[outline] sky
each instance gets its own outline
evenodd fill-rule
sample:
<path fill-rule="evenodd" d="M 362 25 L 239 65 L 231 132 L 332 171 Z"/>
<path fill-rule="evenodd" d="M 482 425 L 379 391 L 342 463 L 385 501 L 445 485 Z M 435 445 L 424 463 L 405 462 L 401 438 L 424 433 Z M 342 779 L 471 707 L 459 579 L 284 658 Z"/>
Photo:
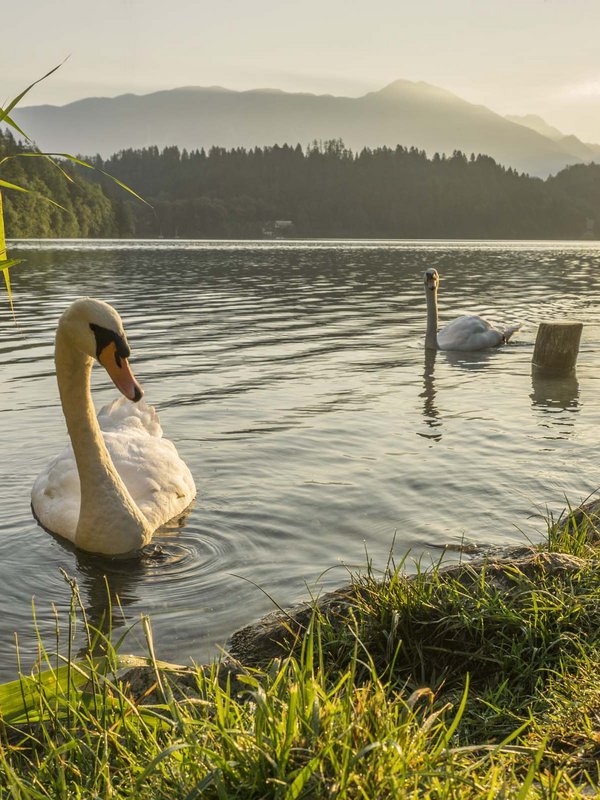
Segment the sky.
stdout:
<path fill-rule="evenodd" d="M 30 0 L 25 4 L 1 0 L 2 47 L 0 53 L 0 102 L 8 100 L 59 62 L 67 59 L 56 73 L 32 90 L 24 104 L 63 104 L 88 96 L 114 96 L 131 92 L 139 94 L 182 86 L 219 85 L 238 90 L 267 87 L 323 94 L 359 96 L 399 79 L 422 81 L 448 89 L 471 102 L 485 105 L 502 114 L 536 114 L 566 133 L 572 133 L 589 142 L 600 143 L 600 0 L 367 0 L 211 0 L 61 0 L 56 4 L 43 0 Z"/>

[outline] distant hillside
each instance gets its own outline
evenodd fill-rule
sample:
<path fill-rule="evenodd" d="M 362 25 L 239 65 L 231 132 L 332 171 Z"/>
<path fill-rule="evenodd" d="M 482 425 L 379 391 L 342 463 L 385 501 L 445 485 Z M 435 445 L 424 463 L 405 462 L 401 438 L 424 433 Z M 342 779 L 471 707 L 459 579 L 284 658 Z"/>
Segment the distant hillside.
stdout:
<path fill-rule="evenodd" d="M 435 156 L 431 159 L 415 148 L 376 148 L 353 153 L 338 139 L 308 148 L 279 146 L 247 150 L 216 148 L 205 151 L 181 151 L 175 147 L 123 151 L 106 161 L 97 160 L 97 166 L 137 189 L 154 208 L 130 201 L 113 183 L 103 181 L 104 191 L 115 200 L 120 236 L 180 238 L 260 238 L 265 237 L 565 239 L 600 238 L 600 165 L 575 165 L 543 181 L 500 166 L 487 156 L 468 157 L 456 151 L 450 158 Z"/>
<path fill-rule="evenodd" d="M 571 144 L 553 140 L 525 125 L 511 121 L 482 106 L 472 104 L 445 90 L 427 84 L 399 80 L 380 90 L 358 98 L 292 93 L 263 89 L 240 92 L 218 87 L 186 87 L 139 96 L 130 94 L 112 98 L 89 98 L 63 106 L 31 106 L 15 111 L 13 116 L 43 149 L 107 156 L 122 149 L 175 145 L 189 150 L 218 146 L 228 148 L 300 143 L 304 147 L 315 140 L 341 139 L 354 150 L 384 146 L 415 146 L 432 156 L 436 153 L 451 155 L 456 149 L 466 153 L 486 154 L 503 164 L 534 175 L 544 176 L 558 171 L 568 164 L 589 160 L 587 152 L 579 156 Z"/>
<path fill-rule="evenodd" d="M 540 117 L 536 115 L 527 115 L 523 116 L 513 115 L 507 115 L 506 119 L 529 128 L 554 141 L 560 144 L 563 149 L 572 155 L 575 164 L 577 160 L 585 162 L 600 161 L 600 144 L 585 143 L 573 135 L 566 135 L 558 129 L 548 124 Z"/>
<path fill-rule="evenodd" d="M 566 135 L 555 127 L 548 124 L 544 119 L 537 115 L 532 114 L 526 115 L 506 115 L 506 119 L 510 121 L 527 127 L 554 141 L 559 141 Z"/>

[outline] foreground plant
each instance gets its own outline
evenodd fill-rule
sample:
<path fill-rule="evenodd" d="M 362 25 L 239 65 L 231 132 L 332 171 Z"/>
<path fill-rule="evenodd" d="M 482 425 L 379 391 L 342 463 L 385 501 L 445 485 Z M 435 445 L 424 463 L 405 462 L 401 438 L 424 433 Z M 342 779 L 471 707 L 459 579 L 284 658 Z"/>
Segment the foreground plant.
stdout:
<path fill-rule="evenodd" d="M 6 244 L 4 224 L 2 198 L 2 194 L 0 190 L 0 268 L 2 271 L 8 295 L 9 303 L 13 319 L 15 319 L 14 307 L 13 305 L 9 269 L 21 263 L 21 259 L 8 259 Z"/>
<path fill-rule="evenodd" d="M 32 83 L 11 100 L 5 108 L 0 107 L 0 125 L 4 125 L 14 130 L 31 146 L 31 150 L 18 152 L 6 155 L 0 158 L 0 171 L 4 164 L 14 159 L 31 158 L 41 158 L 47 160 L 57 168 L 67 182 L 73 183 L 73 178 L 62 168 L 62 162 L 69 162 L 76 165 L 99 172 L 110 179 L 141 202 L 146 203 L 135 191 L 116 178 L 81 159 L 67 153 L 44 153 L 35 148 L 31 139 L 14 120 L 11 115 L 14 109 L 29 92 L 36 85 L 50 76 L 63 65 L 59 64 L 37 80 Z M 40 194 L 33 189 L 4 180 L 0 176 L 0 267 L 2 271 L 8 296 L 11 312 L 15 318 L 9 269 L 21 263 L 22 259 L 8 259 L 5 235 L 2 201 L 2 189 L 39 196 L 47 202 L 63 210 L 62 206 L 51 198 Z"/>
<path fill-rule="evenodd" d="M 40 643 L 40 664 L 34 675 L 1 687 L 0 784 L 11 798 L 100 797 L 125 798 L 406 798 L 581 798 L 597 795 L 600 730 L 600 583 L 593 549 L 583 558 L 567 551 L 580 549 L 581 530 L 573 536 L 565 529 L 551 541 L 563 543 L 560 554 L 541 549 L 509 562 L 422 573 L 411 579 L 391 567 L 384 582 L 366 576 L 355 580 L 356 598 L 353 613 L 343 621 L 313 616 L 295 648 L 262 668 L 228 662 L 195 669 L 169 667 L 156 660 L 149 622 L 144 622 L 149 655 L 132 661 L 120 654 L 125 637 L 113 648 L 110 627 L 105 635 L 89 626 L 74 582 L 66 652 L 60 660 Z M 77 616 L 83 626 L 90 656 L 74 660 L 70 646 Z"/>

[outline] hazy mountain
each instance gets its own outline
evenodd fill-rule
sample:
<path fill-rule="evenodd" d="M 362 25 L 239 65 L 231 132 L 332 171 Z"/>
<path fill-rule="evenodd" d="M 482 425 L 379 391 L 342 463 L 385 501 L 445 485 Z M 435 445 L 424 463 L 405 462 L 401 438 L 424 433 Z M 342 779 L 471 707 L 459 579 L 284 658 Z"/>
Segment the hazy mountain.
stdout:
<path fill-rule="evenodd" d="M 550 125 L 540 116 L 532 114 L 526 115 L 506 115 L 506 119 L 510 121 L 527 127 L 553 140 L 558 141 L 564 138 L 565 134 L 557 128 Z"/>
<path fill-rule="evenodd" d="M 558 129 L 550 125 L 539 116 L 531 114 L 522 116 L 514 115 L 507 115 L 506 119 L 529 128 L 549 138 L 558 143 L 570 154 L 576 159 L 586 162 L 600 159 L 600 144 L 585 143 L 577 137 L 573 135 L 566 135 Z"/>
<path fill-rule="evenodd" d="M 89 98 L 63 106 L 30 106 L 14 112 L 13 116 L 44 150 L 107 155 L 126 148 L 175 145 L 191 149 L 216 145 L 228 148 L 283 143 L 307 145 L 312 141 L 340 138 L 351 148 L 404 145 L 425 149 L 431 156 L 436 152 L 450 154 L 457 149 L 467 153 L 486 153 L 504 165 L 544 177 L 572 163 L 590 160 L 589 154 L 578 155 L 574 147 L 498 115 L 486 107 L 472 104 L 445 90 L 427 84 L 398 80 L 381 90 L 356 98 L 286 92 L 266 89 L 238 92 L 219 87 L 186 87 L 139 96 L 131 94 L 110 98 Z"/>

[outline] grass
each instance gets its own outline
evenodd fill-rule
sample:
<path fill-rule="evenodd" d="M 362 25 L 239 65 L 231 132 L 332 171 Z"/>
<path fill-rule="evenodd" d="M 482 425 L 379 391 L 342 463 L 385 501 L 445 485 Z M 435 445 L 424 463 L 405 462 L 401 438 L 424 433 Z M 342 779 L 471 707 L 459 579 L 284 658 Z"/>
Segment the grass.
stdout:
<path fill-rule="evenodd" d="M 88 625 L 76 586 L 65 635 L 69 641 L 75 624 L 86 625 L 91 656 L 76 661 L 68 655 L 60 662 L 40 644 L 40 670 L 0 688 L 0 798 L 244 798 L 436 798 L 574 798 L 598 796 L 600 776 L 600 581 L 591 520 L 570 516 L 567 527 L 551 529 L 547 548 L 508 563 L 421 572 L 410 579 L 391 565 L 383 582 L 370 574 L 354 579 L 356 602 L 344 621 L 315 613 L 304 635 L 293 648 L 261 669 L 241 665 L 235 683 L 217 665 L 193 670 L 192 689 L 182 693 L 177 673 L 156 660 L 150 624 L 144 621 L 149 654 L 142 660 L 150 677 L 142 691 L 124 670 L 131 663 L 110 640 Z"/>

